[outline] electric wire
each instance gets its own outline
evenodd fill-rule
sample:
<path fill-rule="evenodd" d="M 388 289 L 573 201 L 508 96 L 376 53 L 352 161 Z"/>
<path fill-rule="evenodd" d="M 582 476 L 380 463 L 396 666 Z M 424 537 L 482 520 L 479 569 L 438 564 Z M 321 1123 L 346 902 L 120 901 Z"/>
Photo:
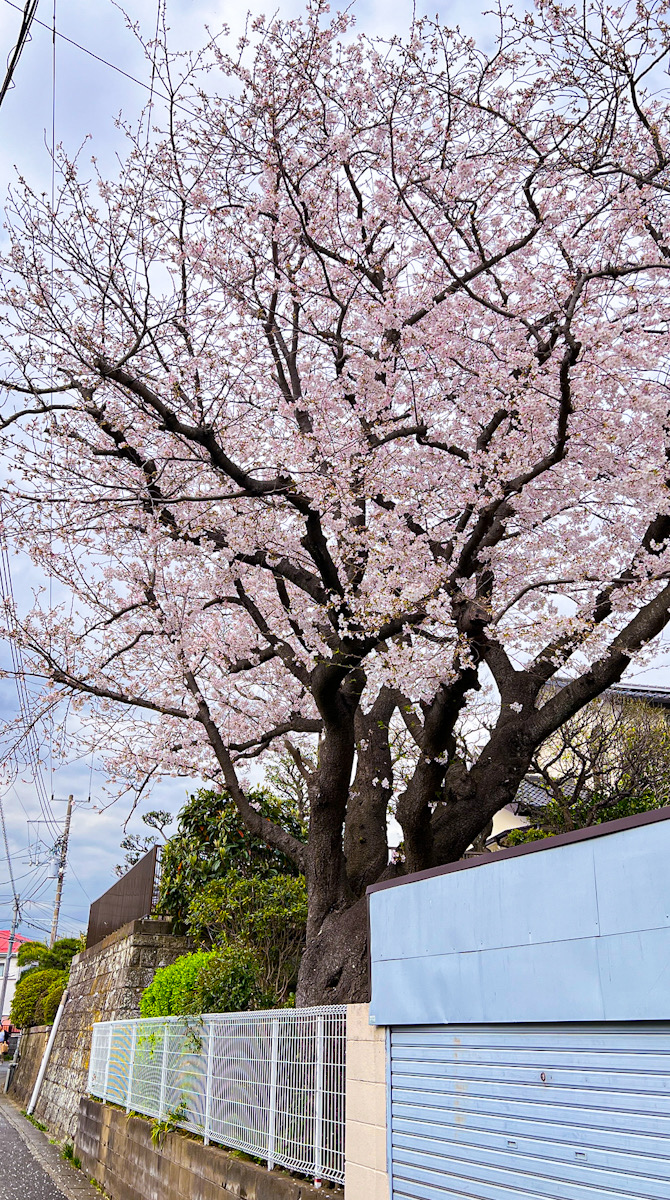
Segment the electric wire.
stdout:
<path fill-rule="evenodd" d="M 35 868 L 32 868 L 31 870 L 22 875 L 14 875 L 13 880 L 4 881 L 0 881 L 0 888 L 7 886 L 8 882 L 12 887 L 12 881 L 14 885 L 26 879 L 34 879 Z"/>
<path fill-rule="evenodd" d="M 91 897 L 78 876 L 72 864 L 70 857 L 68 855 L 67 864 L 75 880 L 86 898 L 90 903 L 92 902 Z"/>
<path fill-rule="evenodd" d="M 6 828 L 4 812 L 4 808 L 0 798 L 0 820 L 9 875 L 14 902 L 18 911 L 18 896 L 16 890 L 16 886 L 13 871 L 10 851 Z"/>
<path fill-rule="evenodd" d="M 17 43 L 11 57 L 5 79 L 0 90 L 0 105 L 12 83 L 12 78 L 24 46 L 28 40 L 33 22 L 50 32 L 52 36 L 51 164 L 52 258 L 51 266 L 52 280 L 54 271 L 53 224 L 55 217 L 56 100 L 56 47 L 58 38 L 148 91 L 147 144 L 150 136 L 151 108 L 155 94 L 174 104 L 170 97 L 155 88 L 157 70 L 156 49 L 164 0 L 157 0 L 156 27 L 152 57 L 151 79 L 149 85 L 58 31 L 56 20 L 56 0 L 53 4 L 51 26 L 35 17 L 38 0 L 27 0 Z M 23 739 L 43 818 L 52 836 L 60 833 L 43 778 L 39 744 L 30 713 L 31 708 L 20 644 L 13 636 L 9 638 L 23 730 Z M 16 630 L 16 612 L 11 568 L 0 498 L 0 584 Z M 49 882 L 49 872 L 35 880 L 40 864 L 36 864 L 35 868 L 18 877 L 20 881 L 33 878 L 33 889 L 25 894 L 22 903 L 43 907 L 37 899 Z M 13 898 L 17 903 L 16 878 L 13 871 L 1 798 L 0 817 Z M 90 897 L 68 858 L 68 864 L 77 883 L 89 902 Z M 50 767 L 53 774 L 53 714 L 51 714 Z M 20 12 L 22 8 L 10 0 L 5 0 L 6 4 Z M 23 802 L 12 784 L 23 811 L 28 816 Z M 42 928 L 29 921 L 23 921 L 34 928 Z M 189 112 L 182 104 L 175 105 Z"/>
<path fill-rule="evenodd" d="M 39 745 L 30 713 L 30 700 L 25 679 L 25 671 L 21 648 L 16 636 L 16 607 L 7 542 L 4 526 L 4 515 L 2 501 L 0 497 L 0 587 L 3 593 L 14 635 L 9 638 L 14 677 L 17 689 L 19 705 L 19 712 L 23 727 L 23 738 L 43 817 L 52 835 L 57 836 L 58 828 L 42 775 Z"/>
<path fill-rule="evenodd" d="M 147 91 L 151 91 L 150 85 L 127 72 L 115 64 L 96 54 L 86 47 L 57 30 L 56 37 L 66 42 L 98 62 L 121 75 Z M 162 99 L 192 116 L 192 110 L 188 108 L 182 103 L 175 102 L 166 92 L 154 91 Z M 34 17 L 34 23 L 51 32 L 52 27 L 46 23 Z M 11 0 L 3 0 L 9 6 L 21 12 L 20 6 Z"/>
<path fill-rule="evenodd" d="M 18 802 L 24 813 L 28 820 L 28 813 L 22 800 L 18 792 L 14 783 L 11 784 L 11 789 L 14 793 Z"/>
<path fill-rule="evenodd" d="M 57 0 L 53 0 L 52 23 L 51 134 L 51 185 L 50 286 L 51 296 L 54 297 L 55 255 L 55 165 L 56 143 L 56 70 L 57 66 L 56 53 L 56 8 Z M 49 510 L 50 534 L 50 546 L 53 547 L 53 441 L 54 415 L 52 410 L 49 428 L 49 480 L 51 504 Z M 54 723 L 53 708 L 50 713 L 49 767 L 51 790 L 53 795 L 53 745 Z M 49 386 L 53 388 L 54 366 L 54 347 L 52 339 L 50 348 L 49 365 Z M 52 575 L 49 571 L 48 586 L 49 612 L 53 612 Z M 49 641 L 49 652 L 51 657 L 51 635 Z"/>
<path fill-rule="evenodd" d="M 0 589 L 4 595 L 11 631 L 9 641 L 19 706 L 19 722 L 22 729 L 22 740 L 43 817 L 50 834 L 57 840 L 60 832 L 43 779 L 40 747 L 31 713 L 31 700 L 28 690 L 19 633 L 10 558 L 4 522 L 4 514 L 0 498 Z M 53 0 L 51 30 L 52 37 L 50 154 L 51 160 L 51 279 L 53 292 L 54 268 L 54 233 L 56 186 L 55 176 L 56 166 L 57 34 L 57 0 Z M 51 879 L 49 867 L 37 861 L 32 870 L 20 876 L 20 880 L 31 879 L 31 886 L 25 890 L 22 903 L 35 905 Z M 0 798 L 0 818 L 13 897 L 17 904 L 16 883 L 9 847 L 2 804 Z M 52 707 L 49 712 L 49 770 L 53 786 L 53 754 L 54 718 Z M 26 17 L 34 18 L 37 0 L 26 9 Z M 27 819 L 28 813 L 12 782 L 12 787 Z M 53 427 L 50 431 L 50 459 L 53 464 Z M 54 360 L 52 349 L 49 375 L 53 378 Z M 52 580 L 49 576 L 49 601 L 52 608 Z M 13 753 L 10 760 L 14 768 L 18 769 L 17 757 Z M 29 30 L 29 26 L 22 34 L 24 44 Z M 80 889 L 87 895 L 81 881 L 77 879 Z M 15 67 L 18 58 L 16 52 L 12 60 Z M 10 84 L 7 80 L 2 96 Z M 50 473 L 53 482 L 53 469 Z"/>
<path fill-rule="evenodd" d="M 25 7 L 17 41 L 14 49 L 9 58 L 5 77 L 0 89 L 0 107 L 12 83 L 13 76 L 25 45 L 29 39 L 31 26 L 35 17 L 38 0 L 27 0 Z M 18 8 L 17 4 L 11 6 Z"/>

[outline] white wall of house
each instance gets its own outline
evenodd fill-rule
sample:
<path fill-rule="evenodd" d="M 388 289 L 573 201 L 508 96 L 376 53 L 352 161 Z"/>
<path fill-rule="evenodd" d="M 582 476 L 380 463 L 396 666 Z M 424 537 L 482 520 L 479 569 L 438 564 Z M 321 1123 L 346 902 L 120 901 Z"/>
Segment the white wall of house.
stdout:
<path fill-rule="evenodd" d="M 3 1006 L 3 1011 L 1 1015 L 3 1020 L 8 1019 L 14 994 L 16 984 L 19 974 L 19 970 L 16 953 L 13 953 L 10 960 L 9 976 L 7 989 Z M 6 954 L 0 954 L 0 987 L 5 968 Z"/>

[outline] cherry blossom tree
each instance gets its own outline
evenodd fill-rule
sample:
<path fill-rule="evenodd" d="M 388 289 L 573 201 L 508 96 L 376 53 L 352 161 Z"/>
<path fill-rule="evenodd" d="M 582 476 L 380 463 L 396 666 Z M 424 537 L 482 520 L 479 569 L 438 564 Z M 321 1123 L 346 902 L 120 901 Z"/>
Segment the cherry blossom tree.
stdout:
<path fill-rule="evenodd" d="M 14 634 L 51 701 L 71 697 L 84 711 L 118 776 L 198 775 L 232 795 L 246 826 L 305 870 L 309 897 L 307 944 L 300 975 L 298 1003 L 362 999 L 366 995 L 365 890 L 375 880 L 456 860 L 515 793 L 539 744 L 612 683 L 667 625 L 670 611 L 667 341 L 670 316 L 670 110 L 656 78 L 669 53 L 668 3 L 615 7 L 588 0 L 580 11 L 546 0 L 521 19 L 501 14 L 497 44 L 488 52 L 437 23 L 416 22 L 405 40 L 370 41 L 316 0 L 300 21 L 258 21 L 233 56 L 213 46 L 194 64 L 164 54 L 159 86 L 170 98 L 163 132 L 136 134 L 116 179 L 94 178 L 64 155 L 56 208 L 24 184 L 13 191 L 1 310 L 4 455 L 14 465 L 3 498 L 4 531 L 68 591 L 67 604 L 38 603 Z M 262 763 L 287 745 L 309 788 L 308 844 L 262 816 L 249 800 L 249 762 Z M 474 762 L 458 753 L 458 732 L 469 702 L 484 679 L 495 681 L 498 715 Z M 415 750 L 398 788 L 392 746 L 400 722 Z M 389 864 L 387 821 L 392 802 L 404 836 L 400 861 Z"/>

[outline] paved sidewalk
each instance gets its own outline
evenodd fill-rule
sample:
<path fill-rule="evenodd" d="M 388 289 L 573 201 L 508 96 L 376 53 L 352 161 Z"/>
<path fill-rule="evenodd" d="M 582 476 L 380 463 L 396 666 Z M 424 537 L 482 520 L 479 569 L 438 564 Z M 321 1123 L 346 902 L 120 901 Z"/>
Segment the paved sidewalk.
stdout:
<path fill-rule="evenodd" d="M 60 1146 L 51 1144 L 47 1135 L 36 1128 L 22 1115 L 17 1105 L 5 1095 L 0 1095 L 0 1144 L 2 1151 L 0 1170 L 0 1200 L 101 1200 L 101 1193 L 91 1186 L 82 1172 L 74 1168 L 61 1158 Z"/>

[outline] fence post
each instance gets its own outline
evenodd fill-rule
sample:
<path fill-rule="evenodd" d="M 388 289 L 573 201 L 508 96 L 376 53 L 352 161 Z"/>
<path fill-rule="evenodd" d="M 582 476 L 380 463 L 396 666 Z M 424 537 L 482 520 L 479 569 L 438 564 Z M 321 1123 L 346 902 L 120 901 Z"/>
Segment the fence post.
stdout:
<path fill-rule="evenodd" d="M 268 1149 L 267 1154 L 268 1170 L 273 1170 L 275 1163 L 275 1138 L 276 1116 L 278 1057 L 278 1045 L 279 1023 L 278 1018 L 272 1018 L 271 1060 L 270 1085 L 268 1132 Z"/>
<path fill-rule="evenodd" d="M 107 1102 L 108 1085 L 110 1069 L 111 1053 L 112 1049 L 113 1033 L 114 1026 L 111 1022 L 109 1025 L 109 1034 L 107 1042 L 107 1053 L 104 1080 L 103 1089 L 103 1101 Z"/>
<path fill-rule="evenodd" d="M 132 1026 L 131 1047 L 130 1051 L 126 1100 L 126 1115 L 130 1112 L 132 1105 L 131 1105 L 134 1068 L 137 1034 L 137 1024 L 134 1022 Z"/>
<path fill-rule="evenodd" d="M 315 1089 L 315 1114 L 314 1137 L 314 1179 L 315 1187 L 321 1187 L 323 1134 L 323 1102 L 324 1080 L 324 1016 L 321 1012 L 317 1018 Z"/>
<path fill-rule="evenodd" d="M 159 1102 L 159 1120 L 163 1120 L 165 1116 L 166 1090 L 167 1078 L 167 1060 L 168 1032 L 169 1026 L 167 1020 L 165 1021 L 163 1035 L 161 1069 Z"/>
<path fill-rule="evenodd" d="M 205 1109 L 204 1120 L 204 1145 L 210 1144 L 210 1137 L 211 1102 L 212 1092 L 213 1056 L 214 1037 L 213 1032 L 213 1022 L 210 1020 L 208 1024 L 209 1029 L 208 1040 L 206 1075 Z"/>

